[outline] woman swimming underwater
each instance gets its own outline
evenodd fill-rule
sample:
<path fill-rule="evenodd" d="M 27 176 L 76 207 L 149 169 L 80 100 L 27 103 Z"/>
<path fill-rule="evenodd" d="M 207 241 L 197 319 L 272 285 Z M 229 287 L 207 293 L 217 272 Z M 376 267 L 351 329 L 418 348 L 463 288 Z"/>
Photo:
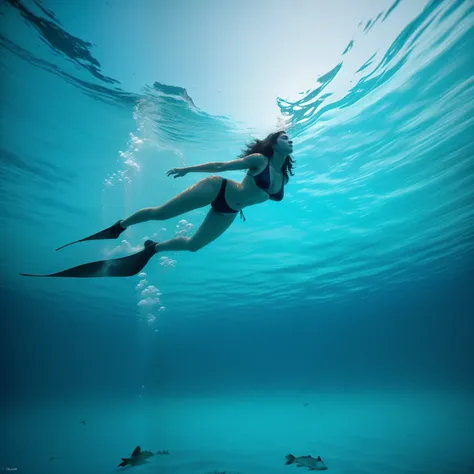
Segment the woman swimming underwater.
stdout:
<path fill-rule="evenodd" d="M 24 276 L 47 277 L 118 277 L 131 276 L 140 272 L 154 254 L 165 251 L 188 251 L 195 252 L 212 242 L 227 230 L 240 212 L 243 218 L 242 209 L 268 200 L 281 201 L 284 195 L 284 186 L 289 180 L 289 175 L 295 175 L 292 171 L 294 162 L 290 155 L 293 150 L 292 142 L 284 131 L 269 134 L 264 140 L 257 139 L 247 145 L 245 150 L 236 160 L 225 162 L 215 162 L 182 168 L 176 168 L 167 172 L 167 176 L 181 177 L 191 172 L 218 173 L 227 171 L 248 170 L 241 183 L 216 176 L 206 177 L 182 192 L 161 206 L 141 209 L 129 217 L 100 232 L 60 247 L 56 251 L 79 242 L 91 240 L 117 239 L 129 226 L 152 220 L 167 220 L 209 204 L 211 208 L 200 226 L 192 237 L 178 237 L 159 243 L 149 240 L 145 242 L 143 250 L 125 257 L 93 262 L 77 266 L 61 272 L 46 275 L 20 274 Z"/>

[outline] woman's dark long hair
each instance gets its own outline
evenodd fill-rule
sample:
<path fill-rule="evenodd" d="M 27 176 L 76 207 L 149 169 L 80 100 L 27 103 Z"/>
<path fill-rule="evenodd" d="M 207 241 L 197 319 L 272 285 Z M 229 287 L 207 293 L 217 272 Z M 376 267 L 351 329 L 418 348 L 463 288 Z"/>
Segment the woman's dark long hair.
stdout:
<path fill-rule="evenodd" d="M 239 156 L 240 159 L 251 154 L 258 153 L 262 154 L 270 159 L 272 158 L 274 152 L 273 147 L 276 143 L 280 135 L 287 133 L 284 131 L 279 131 L 269 134 L 264 140 L 256 139 L 248 144 L 247 144 L 243 152 Z M 289 180 L 289 175 L 294 176 L 293 169 L 295 162 L 289 154 L 285 160 L 281 169 L 283 175 L 287 184 Z"/>

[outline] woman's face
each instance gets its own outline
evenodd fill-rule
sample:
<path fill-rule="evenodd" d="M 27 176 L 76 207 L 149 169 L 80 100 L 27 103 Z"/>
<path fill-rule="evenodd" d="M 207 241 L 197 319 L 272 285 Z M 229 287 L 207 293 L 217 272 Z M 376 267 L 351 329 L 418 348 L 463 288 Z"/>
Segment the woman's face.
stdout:
<path fill-rule="evenodd" d="M 274 150 L 277 152 L 288 155 L 289 154 L 293 151 L 293 142 L 291 141 L 286 133 L 284 133 L 279 136 L 275 145 L 274 146 Z"/>

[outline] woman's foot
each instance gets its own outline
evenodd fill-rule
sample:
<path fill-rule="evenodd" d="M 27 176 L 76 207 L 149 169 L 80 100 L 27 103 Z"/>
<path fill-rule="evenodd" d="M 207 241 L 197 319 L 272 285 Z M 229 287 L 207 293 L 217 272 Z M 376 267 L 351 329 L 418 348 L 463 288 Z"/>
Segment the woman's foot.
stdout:
<path fill-rule="evenodd" d="M 146 249 L 150 246 L 152 245 L 154 246 L 154 250 L 156 254 L 156 248 L 157 242 L 155 242 L 151 240 L 146 240 L 144 244 L 145 249 Z"/>

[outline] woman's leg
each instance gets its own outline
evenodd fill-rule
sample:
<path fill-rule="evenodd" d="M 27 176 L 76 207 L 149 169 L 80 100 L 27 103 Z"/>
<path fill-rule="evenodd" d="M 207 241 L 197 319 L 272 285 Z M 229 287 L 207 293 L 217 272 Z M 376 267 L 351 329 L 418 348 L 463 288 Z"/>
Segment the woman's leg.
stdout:
<path fill-rule="evenodd" d="M 210 176 L 199 181 L 199 182 L 188 188 L 161 206 L 142 209 L 120 222 L 121 227 L 126 228 L 132 225 L 153 220 L 167 220 L 196 209 L 209 205 L 214 200 L 218 193 L 222 182 L 222 178 L 218 176 Z"/>
<path fill-rule="evenodd" d="M 124 231 L 128 227 L 132 225 L 152 220 L 163 220 L 172 218 L 201 207 L 211 204 L 218 194 L 223 178 L 216 176 L 212 176 L 203 179 L 173 198 L 162 206 L 141 209 L 129 217 L 112 225 L 112 226 L 97 233 L 84 238 L 64 245 L 55 250 L 59 250 L 79 242 L 92 240 L 117 239 Z"/>
<path fill-rule="evenodd" d="M 233 214 L 222 214 L 211 209 L 203 222 L 194 235 L 190 238 L 179 237 L 160 243 L 156 243 L 150 240 L 145 242 L 145 248 L 137 253 L 124 257 L 87 263 L 57 273 L 44 275 L 22 273 L 23 276 L 42 277 L 72 277 L 76 278 L 107 277 L 123 277 L 135 275 L 141 271 L 156 252 L 165 251 L 176 251 L 185 250 L 194 252 L 207 245 L 216 239 L 225 232 L 236 218 L 237 213 Z"/>
<path fill-rule="evenodd" d="M 219 213 L 211 209 L 202 223 L 196 232 L 192 237 L 178 237 L 156 244 L 155 247 L 156 252 L 171 251 L 188 251 L 195 252 L 215 240 L 227 230 L 236 218 L 237 214 L 225 214 Z"/>
<path fill-rule="evenodd" d="M 194 235 L 189 238 L 179 237 L 160 243 L 146 240 L 144 249 L 134 254 L 124 257 L 87 263 L 53 274 L 42 275 L 21 273 L 23 276 L 46 277 L 72 277 L 76 278 L 85 277 L 122 277 L 136 275 L 145 266 L 155 253 L 163 251 L 177 251 L 184 250 L 194 252 L 214 241 L 227 230 L 236 218 L 237 213 L 228 214 L 216 212 L 211 208 L 206 217 Z M 222 177 L 208 177 L 189 188 L 165 204 L 156 208 L 142 209 L 124 221 L 119 221 L 111 227 L 91 236 L 62 246 L 58 250 L 74 243 L 90 240 L 96 240 L 116 238 L 122 233 L 125 227 L 150 220 L 159 220 L 168 219 L 209 204 L 215 199 L 222 183 Z"/>

